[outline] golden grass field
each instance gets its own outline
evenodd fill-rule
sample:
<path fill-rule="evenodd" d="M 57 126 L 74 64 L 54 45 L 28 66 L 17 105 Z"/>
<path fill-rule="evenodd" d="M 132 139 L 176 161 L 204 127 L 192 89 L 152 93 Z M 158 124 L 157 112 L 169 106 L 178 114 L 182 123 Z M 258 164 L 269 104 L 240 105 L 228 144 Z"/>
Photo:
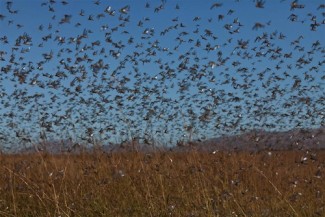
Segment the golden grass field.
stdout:
<path fill-rule="evenodd" d="M 324 179 L 325 151 L 318 151 L 306 154 L 306 151 L 280 151 L 252 153 L 241 152 L 207 153 L 193 151 L 185 152 L 170 152 L 166 151 L 154 153 L 134 153 L 130 152 L 109 154 L 100 152 L 93 153 L 52 155 L 41 153 L 21 155 L 0 155 L 0 216 L 156 216 L 297 216 L 325 216 L 325 183 Z"/>

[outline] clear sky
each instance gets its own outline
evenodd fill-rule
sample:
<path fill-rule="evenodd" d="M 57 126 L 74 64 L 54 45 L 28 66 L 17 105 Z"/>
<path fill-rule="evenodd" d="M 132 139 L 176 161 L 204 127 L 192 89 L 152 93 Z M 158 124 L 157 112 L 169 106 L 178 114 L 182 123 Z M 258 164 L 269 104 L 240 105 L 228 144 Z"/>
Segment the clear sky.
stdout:
<path fill-rule="evenodd" d="M 67 1 L 12 0 L 0 2 L 0 56 L 1 60 L 0 93 L 1 97 L 0 112 L 0 141 L 3 146 L 26 143 L 28 137 L 34 143 L 40 141 L 40 136 L 47 139 L 68 139 L 87 143 L 95 141 L 119 142 L 139 137 L 166 144 L 172 144 L 180 140 L 193 140 L 246 132 L 253 129 L 276 130 L 287 130 L 299 127 L 315 128 L 324 126 L 325 71 L 324 66 L 325 7 L 323 0 L 297 1 L 282 0 L 262 1 L 245 0 L 211 1 L 186 0 L 180 1 L 89 1 L 83 0 Z"/>

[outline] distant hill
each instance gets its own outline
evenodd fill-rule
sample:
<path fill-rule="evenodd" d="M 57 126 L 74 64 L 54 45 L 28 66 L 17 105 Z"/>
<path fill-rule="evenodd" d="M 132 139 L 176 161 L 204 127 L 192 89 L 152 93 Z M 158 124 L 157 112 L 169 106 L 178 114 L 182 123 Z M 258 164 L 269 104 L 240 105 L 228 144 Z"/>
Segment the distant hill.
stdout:
<path fill-rule="evenodd" d="M 150 152 L 158 150 L 184 151 L 191 150 L 206 151 L 210 152 L 217 151 L 242 151 L 281 150 L 319 149 L 325 149 L 325 128 L 319 128 L 317 129 L 299 129 L 283 132 L 269 132 L 261 130 L 256 130 L 239 135 L 222 137 L 209 139 L 205 141 L 194 141 L 186 143 L 178 143 L 178 145 L 170 148 L 162 147 L 158 147 L 148 144 L 142 144 L 136 141 L 132 142 L 126 142 L 119 144 L 113 144 L 101 146 L 100 149 L 105 152 L 116 152 L 135 151 Z M 79 153 L 83 151 L 93 151 L 94 147 L 88 147 L 66 140 L 62 140 L 58 141 L 52 141 L 45 144 L 39 144 L 33 147 L 26 148 L 18 151 L 20 153 L 32 153 L 38 151 L 56 154 L 63 153 Z"/>
<path fill-rule="evenodd" d="M 284 132 L 269 132 L 261 130 L 257 130 L 246 133 L 240 135 L 232 136 L 228 136 L 217 138 L 210 139 L 202 142 L 194 142 L 187 144 L 181 145 L 173 149 L 175 150 L 194 149 L 202 151 L 214 151 L 218 150 L 222 151 L 241 150 L 253 151 L 268 150 L 289 150 L 312 149 L 325 149 L 325 128 L 320 128 L 316 129 L 296 129 Z"/>

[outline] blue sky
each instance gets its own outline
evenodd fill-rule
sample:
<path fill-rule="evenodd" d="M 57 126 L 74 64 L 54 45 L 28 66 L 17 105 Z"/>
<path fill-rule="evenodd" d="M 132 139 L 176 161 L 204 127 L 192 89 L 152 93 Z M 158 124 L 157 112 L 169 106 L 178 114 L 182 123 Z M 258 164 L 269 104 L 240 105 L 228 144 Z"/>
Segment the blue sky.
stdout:
<path fill-rule="evenodd" d="M 0 6 L 0 29 L 2 60 L 0 64 L 2 71 L 0 86 L 2 93 L 6 93 L 0 105 L 3 122 L 0 126 L 4 135 L 24 134 L 35 142 L 39 141 L 39 134 L 45 132 L 48 138 L 70 138 L 87 142 L 89 127 L 95 132 L 91 139 L 113 142 L 127 140 L 133 137 L 149 137 L 162 143 L 174 143 L 178 140 L 199 139 L 244 132 L 254 129 L 277 130 L 287 130 L 297 127 L 319 127 L 324 124 L 323 97 L 325 88 L 324 77 L 324 1 L 284 1 L 280 0 L 264 1 L 264 8 L 258 8 L 254 0 L 226 1 L 108 1 L 65 1 L 32 1 L 15 0 L 8 4 L 2 0 Z M 31 38 L 31 42 L 16 44 L 16 39 L 24 35 Z M 80 38 L 80 47 L 73 42 L 88 31 L 87 37 Z M 19 82 L 19 74 L 25 76 L 25 82 Z M 312 99 L 310 104 L 300 103 L 307 98 Z M 43 94 L 37 103 L 34 94 Z M 44 58 L 52 53 L 53 57 L 48 62 Z M 309 63 L 296 65 L 299 59 Z M 12 130 L 6 126 L 14 123 L 16 127 Z M 16 97 L 15 91 L 26 92 Z M 254 30 L 256 23 L 264 27 Z M 96 63 L 106 67 L 93 68 Z M 300 80 L 301 84 L 294 88 L 294 84 Z M 217 2 L 221 7 L 210 7 Z M 7 73 L 3 72 L 9 65 L 10 69 Z M 46 129 L 45 125 L 51 125 L 51 130 Z M 4 144 L 13 143 L 9 138 Z M 79 57 L 89 60 L 77 61 Z M 7 117 L 11 111 L 16 115 Z M 80 84 L 80 94 L 76 89 Z M 291 10 L 292 4 L 298 7 Z M 76 81 L 84 76 L 83 81 Z M 310 28 L 315 24 L 315 30 Z M 187 66 L 182 70 L 182 64 Z M 66 77 L 59 76 L 63 73 Z"/>

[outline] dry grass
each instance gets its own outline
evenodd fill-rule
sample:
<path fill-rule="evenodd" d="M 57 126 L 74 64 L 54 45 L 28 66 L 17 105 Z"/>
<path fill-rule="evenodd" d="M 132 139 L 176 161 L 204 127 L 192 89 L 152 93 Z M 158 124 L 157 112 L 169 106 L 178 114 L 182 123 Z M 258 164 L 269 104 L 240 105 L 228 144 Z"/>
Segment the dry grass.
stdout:
<path fill-rule="evenodd" d="M 120 153 L 108 154 L 98 153 L 74 155 L 51 155 L 47 154 L 13 155 L 0 155 L 0 216 L 176 216 L 309 216 L 325 216 L 325 184 L 324 179 L 325 151 L 318 151 L 316 156 L 296 151 L 290 151 L 272 152 L 270 156 L 268 152 L 254 153 L 200 153 L 194 151 L 185 153 L 164 152 L 147 154 L 143 153 Z M 309 158 L 302 163 L 302 157 Z"/>

